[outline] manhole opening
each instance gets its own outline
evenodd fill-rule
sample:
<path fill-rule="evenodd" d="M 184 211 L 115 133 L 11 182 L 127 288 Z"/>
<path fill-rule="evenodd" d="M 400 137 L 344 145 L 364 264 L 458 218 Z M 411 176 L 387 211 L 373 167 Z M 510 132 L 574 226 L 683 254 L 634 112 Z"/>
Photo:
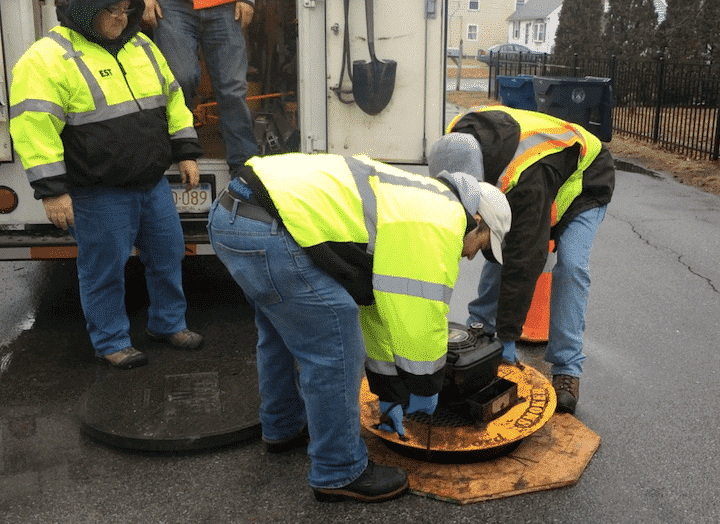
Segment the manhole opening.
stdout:
<path fill-rule="evenodd" d="M 433 426 L 450 427 L 461 427 L 478 425 L 482 422 L 475 419 L 460 405 L 444 405 L 440 404 L 437 408 L 432 417 L 432 422 Z M 405 414 L 406 418 L 415 422 L 426 425 L 431 422 L 431 416 L 421 412 L 409 414 Z"/>

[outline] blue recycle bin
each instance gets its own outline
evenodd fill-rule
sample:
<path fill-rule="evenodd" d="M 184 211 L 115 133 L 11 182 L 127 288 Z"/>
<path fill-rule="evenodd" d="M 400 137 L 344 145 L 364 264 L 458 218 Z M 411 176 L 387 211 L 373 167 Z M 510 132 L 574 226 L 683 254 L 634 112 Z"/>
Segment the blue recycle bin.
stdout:
<path fill-rule="evenodd" d="M 502 101 L 502 104 L 508 107 L 520 109 L 535 110 L 537 109 L 532 75 L 502 76 L 497 75 L 496 80 L 498 83 L 498 91 Z"/>
<path fill-rule="evenodd" d="M 610 142 L 612 135 L 612 109 L 614 104 L 611 79 L 595 77 L 533 77 L 533 85 L 537 110 L 564 120 L 581 125 L 604 142 Z"/>

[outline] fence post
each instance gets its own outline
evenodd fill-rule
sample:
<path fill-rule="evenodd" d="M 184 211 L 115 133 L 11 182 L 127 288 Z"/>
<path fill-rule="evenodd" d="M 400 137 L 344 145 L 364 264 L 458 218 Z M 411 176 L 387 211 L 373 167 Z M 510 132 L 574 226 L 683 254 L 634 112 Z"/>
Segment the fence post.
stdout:
<path fill-rule="evenodd" d="M 663 84 L 665 64 L 663 56 L 659 56 L 659 61 L 657 83 L 657 95 L 656 112 L 654 117 L 653 132 L 653 142 L 657 142 L 659 139 L 659 132 L 662 107 Z"/>
<path fill-rule="evenodd" d="M 463 40 L 460 38 L 458 52 L 459 53 L 458 58 L 456 77 L 456 86 L 455 90 L 458 91 L 460 90 L 460 86 L 462 75 L 463 48 Z"/>
<path fill-rule="evenodd" d="M 717 81 L 717 75 L 715 75 L 716 80 L 715 84 L 715 88 L 717 92 L 717 101 L 716 124 L 715 135 L 713 147 L 712 158 L 716 162 L 720 157 L 720 85 Z"/>
<path fill-rule="evenodd" d="M 579 60 L 578 53 L 574 53 L 573 70 L 573 76 L 576 77 L 577 77 L 578 61 Z"/>
<path fill-rule="evenodd" d="M 494 67 L 493 56 L 493 51 L 491 50 L 489 54 L 489 63 L 488 86 L 488 98 L 493 98 L 493 91 L 492 87 L 493 83 L 493 78 L 497 76 L 497 71 Z"/>

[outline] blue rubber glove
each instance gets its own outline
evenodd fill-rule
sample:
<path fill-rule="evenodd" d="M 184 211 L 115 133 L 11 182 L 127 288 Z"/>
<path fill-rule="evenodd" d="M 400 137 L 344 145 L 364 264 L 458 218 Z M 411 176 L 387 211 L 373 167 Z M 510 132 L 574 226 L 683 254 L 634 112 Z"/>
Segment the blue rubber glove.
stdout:
<path fill-rule="evenodd" d="M 416 395 L 411 393 L 409 399 L 409 405 L 407 411 L 408 414 L 421 411 L 429 415 L 435 412 L 438 402 L 438 393 L 430 396 L 424 396 Z"/>
<path fill-rule="evenodd" d="M 506 360 L 511 363 L 515 363 L 517 359 L 516 346 L 515 341 L 502 341 L 503 348 L 502 353 L 502 358 Z"/>
<path fill-rule="evenodd" d="M 393 402 L 380 401 L 379 406 L 382 414 L 387 414 L 394 426 L 394 428 L 385 422 L 378 425 L 378 429 L 389 432 L 396 432 L 401 436 L 405 436 L 405 431 L 402 423 L 403 419 L 403 410 L 401 405 Z M 393 408 L 393 404 L 396 404 Z"/>

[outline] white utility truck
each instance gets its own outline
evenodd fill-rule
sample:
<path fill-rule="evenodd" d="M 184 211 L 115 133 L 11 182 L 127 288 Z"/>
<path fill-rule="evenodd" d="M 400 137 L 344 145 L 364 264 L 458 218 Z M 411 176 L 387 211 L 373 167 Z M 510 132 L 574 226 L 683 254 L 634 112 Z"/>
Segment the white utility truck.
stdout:
<path fill-rule="evenodd" d="M 443 134 L 445 90 L 446 0 L 279 0 L 256 0 L 256 12 L 246 34 L 250 67 L 248 74 L 248 101 L 253 114 L 254 130 L 262 155 L 299 151 L 303 153 L 362 154 L 414 171 L 424 164 L 431 144 Z M 33 42 L 45 35 L 56 23 L 54 0 L 1 0 L 0 5 L 0 193 L 0 260 L 74 258 L 77 252 L 73 238 L 48 222 L 41 202 L 35 200 L 20 161 L 14 151 L 9 134 L 9 92 L 14 64 Z M 194 109 L 195 125 L 206 155 L 199 159 L 201 187 L 186 193 L 175 165 L 168 170 L 185 235 L 187 255 L 213 255 L 205 229 L 209 205 L 229 181 L 229 177 L 211 89 L 204 75 Z"/>

